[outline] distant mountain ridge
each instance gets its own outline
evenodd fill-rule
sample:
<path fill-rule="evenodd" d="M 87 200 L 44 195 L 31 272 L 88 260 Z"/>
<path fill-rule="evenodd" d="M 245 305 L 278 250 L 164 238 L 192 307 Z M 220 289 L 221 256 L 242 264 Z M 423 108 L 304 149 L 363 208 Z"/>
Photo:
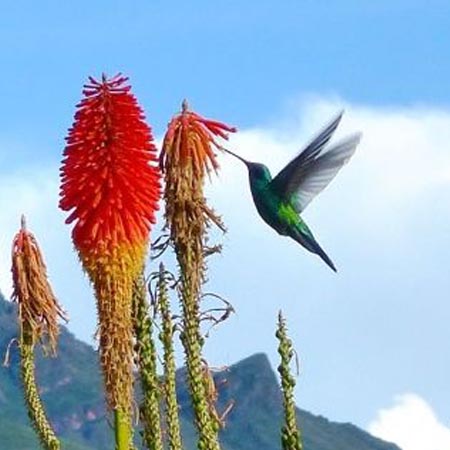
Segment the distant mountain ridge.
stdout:
<path fill-rule="evenodd" d="M 63 439 L 63 448 L 69 450 L 108 450 L 113 448 L 112 435 L 105 414 L 102 386 L 95 349 L 77 339 L 64 327 L 60 339 L 58 359 L 38 358 L 37 375 L 42 397 L 56 431 Z M 280 450 L 279 426 L 282 420 L 281 395 L 276 377 L 265 354 L 256 354 L 233 365 L 228 370 L 217 373 L 216 378 L 219 389 L 218 412 L 222 411 L 231 399 L 236 403 L 226 420 L 226 427 L 221 433 L 222 450 Z M 10 355 L 9 367 L 0 367 L 0 450 L 35 450 L 40 449 L 34 434 L 30 427 L 21 394 L 17 348 L 12 345 Z M 397 446 L 378 439 L 353 425 L 336 423 L 299 409 L 298 418 L 301 427 L 305 450 L 400 450 Z M 187 450 L 195 450 L 195 435 L 188 393 L 184 383 L 184 372 L 181 368 L 176 375 L 180 380 L 178 392 L 185 445 Z M 14 305 L 0 298 L 0 354 L 2 359 L 10 340 L 17 336 L 16 310 Z"/>

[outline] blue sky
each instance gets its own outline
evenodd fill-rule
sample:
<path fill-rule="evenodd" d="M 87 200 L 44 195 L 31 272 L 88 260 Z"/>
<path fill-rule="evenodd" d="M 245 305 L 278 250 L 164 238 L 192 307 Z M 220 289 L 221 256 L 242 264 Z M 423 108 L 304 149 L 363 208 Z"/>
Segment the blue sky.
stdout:
<path fill-rule="evenodd" d="M 238 315 L 220 328 L 207 343 L 207 356 L 217 365 L 226 364 L 257 351 L 265 351 L 276 364 L 273 325 L 277 311 L 281 306 L 290 320 L 290 328 L 303 362 L 297 395 L 298 405 L 336 420 L 351 421 L 402 444 L 405 450 L 417 450 L 397 436 L 386 408 L 405 422 L 423 413 L 434 414 L 428 433 L 443 432 L 442 449 L 448 448 L 450 352 L 448 255 L 450 248 L 448 194 L 450 186 L 450 60 L 446 57 L 450 43 L 450 3 L 446 1 L 264 1 L 254 2 L 232 1 L 75 2 L 18 2 L 1 7 L 0 22 L 1 69 L 0 98 L 0 199 L 2 206 L 0 246 L 0 288 L 8 293 L 8 247 L 20 213 L 25 212 L 45 251 L 54 286 L 73 319 L 70 328 L 82 339 L 89 340 L 96 324 L 90 291 L 71 250 L 69 229 L 62 224 L 64 216 L 56 209 L 59 163 L 66 134 L 87 75 L 126 73 L 157 137 L 162 137 L 166 124 L 185 96 L 199 113 L 236 125 L 241 131 L 232 142 L 235 152 L 265 162 L 276 172 L 325 123 L 342 107 L 347 108 L 340 135 L 361 130 L 365 137 L 355 157 L 331 185 L 305 212 L 305 218 L 341 272 L 336 275 L 293 243 L 276 235 L 258 219 L 249 197 L 245 168 L 223 156 L 223 171 L 208 192 L 229 226 L 223 254 L 211 265 L 211 288 L 226 295 L 234 304 Z"/>

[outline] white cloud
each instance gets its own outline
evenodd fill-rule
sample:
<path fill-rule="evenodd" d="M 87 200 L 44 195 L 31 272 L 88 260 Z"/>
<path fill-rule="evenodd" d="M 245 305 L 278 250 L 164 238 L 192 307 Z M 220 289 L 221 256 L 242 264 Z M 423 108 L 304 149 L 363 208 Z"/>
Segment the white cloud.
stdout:
<path fill-rule="evenodd" d="M 314 215 L 340 218 L 341 222 L 350 222 L 383 240 L 379 233 L 380 227 L 392 231 L 392 240 L 396 241 L 423 211 L 431 195 L 439 195 L 441 191 L 450 189 L 450 153 L 448 144 L 450 140 L 450 111 L 428 108 L 388 108 L 349 104 L 341 100 L 326 100 L 313 98 L 299 103 L 293 110 L 291 118 L 268 127 L 242 130 L 230 139 L 229 147 L 246 159 L 265 163 L 274 175 L 339 111 L 344 107 L 346 111 L 341 125 L 336 132 L 336 139 L 358 131 L 363 131 L 363 138 L 352 161 L 342 171 L 319 198 L 312 202 L 305 214 L 306 219 Z M 225 209 L 232 221 L 240 210 L 235 208 L 236 202 L 251 202 L 248 186 L 246 169 L 234 158 L 223 155 L 221 159 L 222 168 L 219 181 L 215 181 L 210 191 Z M 324 218 L 334 228 L 338 219 L 332 224 Z M 232 208 L 226 208 L 231 202 Z"/>
<path fill-rule="evenodd" d="M 329 100 L 312 97 L 289 107 L 288 119 L 263 128 L 244 129 L 231 138 L 230 147 L 246 158 L 266 163 L 274 174 L 287 163 L 311 137 L 343 107 L 347 110 L 341 126 L 336 133 L 338 137 L 360 130 L 364 132 L 363 140 L 354 158 L 320 198 L 312 203 L 304 215 L 320 235 L 330 236 L 341 233 L 333 248 L 324 240 L 323 244 L 333 257 L 340 243 L 367 239 L 367 233 L 373 233 L 384 243 L 388 241 L 389 224 L 399 224 L 397 234 L 392 233 L 391 240 L 397 239 L 412 222 L 410 215 L 422 214 L 424 196 L 430 191 L 436 192 L 450 187 L 450 152 L 446 150 L 450 141 L 450 111 L 419 108 L 378 108 L 350 104 L 338 99 Z M 93 333 L 95 317 L 86 324 L 85 304 L 92 306 L 91 294 L 71 247 L 69 227 L 64 225 L 64 214 L 58 210 L 58 162 L 52 167 L 25 167 L 19 172 L 3 175 L 0 181 L 0 202 L 2 209 L 0 216 L 0 289 L 8 296 L 11 290 L 9 262 L 11 240 L 18 227 L 21 213 L 25 214 L 44 251 L 51 278 L 63 302 L 72 314 L 72 329 L 86 339 Z M 255 243 L 257 238 L 267 239 L 268 251 L 285 251 L 287 247 L 277 246 L 281 241 L 275 234 L 270 236 L 253 209 L 248 186 L 246 169 L 237 161 L 225 155 L 220 155 L 222 169 L 218 179 L 214 178 L 209 191 L 218 210 L 222 213 L 230 231 L 239 230 L 236 234 L 230 232 L 230 238 L 243 245 Z M 83 325 L 77 325 L 77 317 L 82 317 Z M 361 230 L 362 237 L 353 233 L 357 229 Z M 244 240 L 250 236 L 252 242 Z"/>
<path fill-rule="evenodd" d="M 395 443 L 403 450 L 450 450 L 450 427 L 442 424 L 429 404 L 419 396 L 414 394 L 405 394 L 396 397 L 394 406 L 380 410 L 376 418 L 368 427 L 370 433 L 382 439 Z"/>
<path fill-rule="evenodd" d="M 267 351 L 275 364 L 278 358 L 273 348 L 273 318 L 281 306 L 291 321 L 294 341 L 301 334 L 307 360 L 300 403 L 308 409 L 319 408 L 321 413 L 331 417 L 342 414 L 339 420 L 359 421 L 348 409 L 348 398 L 329 403 L 337 385 L 344 385 L 348 380 L 347 368 L 357 361 L 366 368 L 378 369 L 366 355 L 379 351 L 380 340 L 395 344 L 382 356 L 401 380 L 411 371 L 398 362 L 398 352 L 415 342 L 418 347 L 428 345 L 435 350 L 430 356 L 430 383 L 442 360 L 439 346 L 448 334 L 445 320 L 449 305 L 442 294 L 450 288 L 444 270 L 447 256 L 450 210 L 446 207 L 450 182 L 450 111 L 420 108 L 378 108 L 349 104 L 342 101 L 312 98 L 290 107 L 289 119 L 269 126 L 241 130 L 229 143 L 231 149 L 249 159 L 266 163 L 274 173 L 285 165 L 314 134 L 344 106 L 346 113 L 336 138 L 360 130 L 365 134 L 354 158 L 324 193 L 308 207 L 303 216 L 339 269 L 338 277 L 332 276 L 321 261 L 270 230 L 257 215 L 252 204 L 245 167 L 231 157 L 220 155 L 221 171 L 208 190 L 214 207 L 222 214 L 230 233 L 225 238 L 223 255 L 212 260 L 211 280 L 221 293 L 232 300 L 238 314 L 217 332 L 216 338 L 227 345 L 207 347 L 207 356 L 213 365 L 246 357 L 256 351 Z M 10 270 L 10 244 L 23 212 L 41 245 L 55 292 L 71 317 L 70 328 L 79 338 L 90 341 L 95 329 L 95 301 L 72 248 L 69 226 L 64 224 L 65 214 L 58 210 L 58 160 L 45 168 L 34 164 L 8 174 L 3 164 L 0 179 L 0 288 L 7 296 L 11 293 Z M 359 391 L 353 390 L 353 403 L 370 410 L 375 402 L 362 383 Z M 321 363 L 323 353 L 341 354 L 330 382 Z M 424 320 L 423 305 L 431 303 L 436 316 Z M 442 206 L 432 215 L 426 216 L 433 201 Z M 422 446 L 420 450 L 449 450 L 445 448 Z M 416 322 L 421 324 L 422 334 L 418 343 Z M 241 336 L 248 323 L 252 324 L 252 332 Z M 255 302 L 257 298 L 258 317 L 255 321 Z M 443 387 L 443 402 L 449 396 Z M 403 386 L 388 387 L 398 392 Z M 229 276 L 239 281 L 229 283 Z M 0 161 L 4 149 L 0 145 Z"/>
<path fill-rule="evenodd" d="M 50 170 L 39 168 L 35 170 L 28 167 L 20 172 L 3 175 L 0 180 L 0 202 L 1 206 L 0 225 L 0 288 L 4 294 L 8 296 L 11 290 L 10 271 L 10 253 L 13 236 L 19 230 L 21 214 L 25 214 L 33 227 L 36 225 L 45 226 L 46 233 L 52 234 L 55 221 L 56 200 L 57 196 L 57 187 L 54 174 Z"/>
<path fill-rule="evenodd" d="M 450 140 L 450 111 L 421 108 L 376 108 L 368 106 L 349 104 L 341 100 L 328 101 L 313 98 L 310 102 L 301 102 L 295 111 L 296 121 L 280 122 L 271 128 L 243 130 L 230 140 L 233 146 L 246 158 L 265 162 L 277 171 L 289 160 L 297 154 L 299 149 L 339 111 L 344 107 L 346 111 L 341 125 L 336 132 L 337 138 L 359 130 L 363 132 L 363 139 L 351 165 L 357 165 L 352 170 L 354 178 L 367 182 L 367 176 L 373 183 L 369 188 L 373 197 L 380 197 L 380 193 L 394 201 L 411 199 L 419 192 L 427 188 L 445 185 L 450 186 L 450 152 L 447 147 Z"/>

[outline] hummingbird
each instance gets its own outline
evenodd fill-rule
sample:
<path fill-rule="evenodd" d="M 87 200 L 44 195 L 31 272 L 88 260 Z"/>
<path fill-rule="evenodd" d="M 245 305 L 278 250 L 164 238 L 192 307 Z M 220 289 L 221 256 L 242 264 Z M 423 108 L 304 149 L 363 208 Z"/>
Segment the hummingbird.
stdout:
<path fill-rule="evenodd" d="M 300 215 L 306 208 L 316 195 L 324 189 L 353 155 L 362 137 L 362 133 L 356 133 L 332 145 L 327 146 L 342 118 L 342 110 L 306 147 L 273 178 L 269 170 L 264 164 L 248 161 L 226 148 L 222 149 L 241 161 L 247 166 L 252 197 L 259 215 L 266 223 L 281 235 L 290 237 L 309 251 L 319 256 L 333 271 L 337 271 L 335 265 L 318 243 L 307 225 Z"/>

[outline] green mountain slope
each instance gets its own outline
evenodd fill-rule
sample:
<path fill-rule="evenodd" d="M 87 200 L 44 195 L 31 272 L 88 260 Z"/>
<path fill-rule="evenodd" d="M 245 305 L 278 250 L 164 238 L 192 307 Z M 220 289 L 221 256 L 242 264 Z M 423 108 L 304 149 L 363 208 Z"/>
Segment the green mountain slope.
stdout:
<path fill-rule="evenodd" d="M 37 365 L 37 375 L 42 397 L 56 431 L 64 440 L 63 448 L 69 450 L 108 450 L 113 448 L 112 434 L 105 416 L 103 396 L 96 352 L 88 345 L 77 340 L 65 328 L 61 335 L 58 359 L 45 359 L 39 355 Z M 282 419 L 281 397 L 276 377 L 265 354 L 256 354 L 215 375 L 219 390 L 218 412 L 223 411 L 230 400 L 236 404 L 227 417 L 227 425 L 221 434 L 222 448 L 226 450 L 274 450 L 280 448 L 279 437 L 279 426 Z M 34 450 L 39 448 L 33 432 L 29 426 L 20 388 L 17 348 L 12 343 L 8 367 L 0 367 L 0 450 Z M 298 410 L 299 423 L 303 432 L 305 450 L 400 450 L 397 446 L 379 440 L 350 424 L 333 423 L 322 417 L 315 416 L 303 410 Z M 184 373 L 181 369 L 177 375 L 180 381 L 178 395 L 181 407 L 182 425 L 187 450 L 195 450 L 195 436 L 188 394 L 184 384 Z M 17 336 L 16 314 L 14 306 L 0 298 L 0 354 L 2 359 L 10 340 Z"/>

